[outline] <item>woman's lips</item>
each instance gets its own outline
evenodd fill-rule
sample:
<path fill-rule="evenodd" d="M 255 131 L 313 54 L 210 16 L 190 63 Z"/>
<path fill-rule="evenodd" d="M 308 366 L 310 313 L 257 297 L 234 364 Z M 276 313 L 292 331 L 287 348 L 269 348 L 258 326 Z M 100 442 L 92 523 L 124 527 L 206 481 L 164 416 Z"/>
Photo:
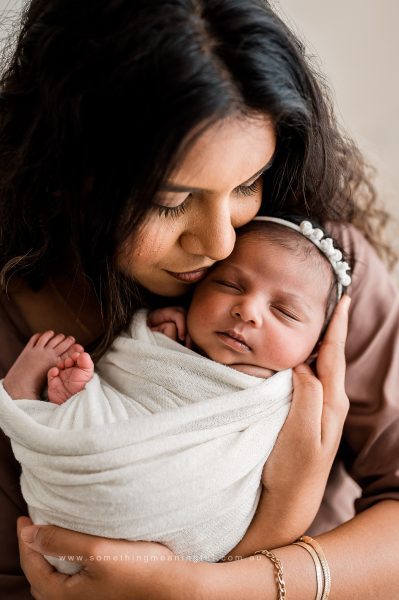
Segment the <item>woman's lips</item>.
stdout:
<path fill-rule="evenodd" d="M 250 352 L 251 350 L 250 345 L 249 347 L 244 338 L 240 335 L 233 331 L 230 330 L 225 332 L 216 332 L 216 334 L 223 343 L 233 349 L 239 352 L 244 353 Z"/>
<path fill-rule="evenodd" d="M 193 271 L 179 273 L 175 272 L 169 271 L 166 272 L 176 279 L 183 282 L 188 283 L 195 283 L 205 278 L 206 274 L 207 274 L 208 268 L 204 268 Z"/>

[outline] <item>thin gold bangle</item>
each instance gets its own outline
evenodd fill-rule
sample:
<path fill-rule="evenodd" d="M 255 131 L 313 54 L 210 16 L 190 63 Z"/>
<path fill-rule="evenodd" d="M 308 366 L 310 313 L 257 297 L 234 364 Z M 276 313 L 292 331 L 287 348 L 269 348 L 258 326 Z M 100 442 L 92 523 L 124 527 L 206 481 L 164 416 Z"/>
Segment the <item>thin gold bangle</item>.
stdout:
<path fill-rule="evenodd" d="M 316 575 L 316 585 L 317 587 L 316 592 L 316 596 L 315 600 L 321 600 L 323 592 L 324 586 L 324 577 L 323 572 L 320 561 L 317 554 L 313 548 L 310 544 L 306 544 L 305 542 L 297 541 L 292 545 L 297 545 L 302 547 L 309 553 L 312 558 L 315 567 Z"/>
<path fill-rule="evenodd" d="M 327 600 L 331 589 L 331 578 L 329 566 L 323 550 L 320 544 L 315 540 L 309 536 L 301 536 L 298 541 L 308 544 L 313 548 L 316 553 L 318 557 L 323 571 L 324 579 L 324 587 L 322 596 L 322 600 Z"/>
<path fill-rule="evenodd" d="M 268 550 L 262 550 L 255 552 L 255 555 L 260 554 L 265 556 L 273 563 L 275 570 L 275 579 L 278 589 L 278 593 L 277 600 L 286 600 L 286 590 L 282 566 L 281 562 L 276 555 L 272 552 Z"/>

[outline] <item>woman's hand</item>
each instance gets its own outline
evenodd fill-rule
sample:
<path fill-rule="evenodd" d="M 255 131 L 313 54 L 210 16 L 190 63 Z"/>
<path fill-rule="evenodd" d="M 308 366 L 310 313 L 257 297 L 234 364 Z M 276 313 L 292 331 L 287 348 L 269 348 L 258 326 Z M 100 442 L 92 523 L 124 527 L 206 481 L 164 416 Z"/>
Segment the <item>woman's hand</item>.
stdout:
<path fill-rule="evenodd" d="M 345 295 L 338 304 L 320 347 L 317 362 L 317 378 L 307 365 L 301 365 L 294 369 L 293 376 L 294 390 L 291 409 L 273 450 L 264 468 L 262 479 L 266 495 L 265 503 L 269 516 L 276 515 L 276 530 L 280 527 L 285 529 L 288 539 L 290 528 L 294 537 L 298 534 L 298 524 L 302 524 L 302 533 L 309 527 L 316 515 L 322 499 L 329 473 L 341 439 L 343 426 L 349 407 L 349 401 L 345 391 L 345 347 L 350 299 Z M 281 545 L 288 540 L 283 539 Z"/>
<path fill-rule="evenodd" d="M 122 540 L 111 540 L 83 534 L 52 526 L 31 526 L 32 522 L 27 517 L 20 517 L 17 524 L 21 566 L 31 585 L 31 592 L 35 600 L 108 600 L 112 597 L 116 600 L 159 600 L 170 597 L 172 584 L 171 575 L 174 566 L 185 568 L 188 574 L 189 564 L 183 561 L 175 562 L 175 557 L 171 551 L 160 544 L 145 542 L 130 542 Z M 57 572 L 41 554 L 66 557 L 82 564 L 82 570 L 75 575 L 70 576 Z M 24 542 L 23 536 L 36 534 L 33 543 Z"/>

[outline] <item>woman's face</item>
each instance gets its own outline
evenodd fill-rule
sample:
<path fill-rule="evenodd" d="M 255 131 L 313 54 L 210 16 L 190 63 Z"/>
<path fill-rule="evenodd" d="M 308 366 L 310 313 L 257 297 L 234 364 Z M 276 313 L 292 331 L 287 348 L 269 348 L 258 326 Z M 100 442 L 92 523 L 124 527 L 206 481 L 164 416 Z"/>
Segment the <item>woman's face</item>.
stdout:
<path fill-rule="evenodd" d="M 130 240 L 120 249 L 119 266 L 124 273 L 152 292 L 165 296 L 177 296 L 186 292 L 188 286 L 204 278 L 207 269 L 217 261 L 224 259 L 232 252 L 235 241 L 235 229 L 250 221 L 258 212 L 262 198 L 262 174 L 273 156 L 276 140 L 273 126 L 267 118 L 261 116 L 251 119 L 242 117 L 229 118 L 212 126 L 195 142 L 171 177 L 164 185 L 154 200 L 154 207 L 135 240 Z"/>

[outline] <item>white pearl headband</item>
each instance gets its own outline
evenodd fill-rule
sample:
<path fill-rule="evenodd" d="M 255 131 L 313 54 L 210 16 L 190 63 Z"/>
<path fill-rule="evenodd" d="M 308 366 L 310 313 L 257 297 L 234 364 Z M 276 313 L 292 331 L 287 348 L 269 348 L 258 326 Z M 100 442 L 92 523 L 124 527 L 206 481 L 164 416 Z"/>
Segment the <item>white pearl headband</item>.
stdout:
<path fill-rule="evenodd" d="M 318 228 L 314 228 L 311 221 L 303 220 L 299 225 L 288 220 L 274 217 L 262 216 L 258 216 L 253 220 L 258 221 L 273 222 L 290 228 L 298 232 L 311 241 L 326 257 L 333 269 L 337 279 L 337 291 L 338 301 L 341 297 L 343 292 L 343 287 L 349 286 L 351 282 L 350 269 L 348 263 L 342 260 L 342 252 L 334 247 L 333 240 L 325 235 L 323 231 Z"/>

